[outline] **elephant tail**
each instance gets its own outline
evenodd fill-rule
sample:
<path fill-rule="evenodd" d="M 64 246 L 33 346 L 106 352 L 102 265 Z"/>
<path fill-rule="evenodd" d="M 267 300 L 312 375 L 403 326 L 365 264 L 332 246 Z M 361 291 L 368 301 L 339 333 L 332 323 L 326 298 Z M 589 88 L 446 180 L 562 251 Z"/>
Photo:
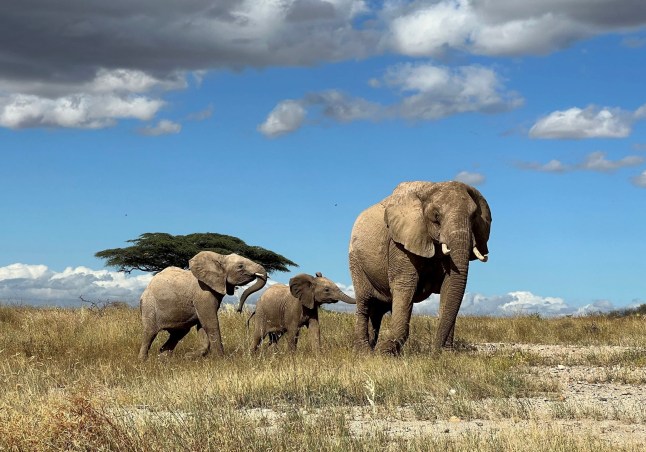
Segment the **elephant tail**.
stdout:
<path fill-rule="evenodd" d="M 249 324 L 252 318 L 256 313 L 256 311 L 254 311 L 254 313 L 253 311 L 247 320 L 246 324 L 247 328 L 248 331 L 249 328 Z"/>

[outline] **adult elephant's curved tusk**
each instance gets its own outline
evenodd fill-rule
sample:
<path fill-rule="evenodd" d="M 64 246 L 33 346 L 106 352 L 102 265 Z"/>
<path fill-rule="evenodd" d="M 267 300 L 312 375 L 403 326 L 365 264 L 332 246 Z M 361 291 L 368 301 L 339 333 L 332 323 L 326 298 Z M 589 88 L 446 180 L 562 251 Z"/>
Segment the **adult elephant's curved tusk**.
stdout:
<path fill-rule="evenodd" d="M 473 252 L 476 257 L 481 261 L 483 262 L 487 262 L 488 258 L 488 255 L 483 256 L 475 246 L 473 248 Z"/>
<path fill-rule="evenodd" d="M 448 255 L 450 252 L 451 251 L 445 243 L 442 243 L 442 251 L 444 255 Z"/>

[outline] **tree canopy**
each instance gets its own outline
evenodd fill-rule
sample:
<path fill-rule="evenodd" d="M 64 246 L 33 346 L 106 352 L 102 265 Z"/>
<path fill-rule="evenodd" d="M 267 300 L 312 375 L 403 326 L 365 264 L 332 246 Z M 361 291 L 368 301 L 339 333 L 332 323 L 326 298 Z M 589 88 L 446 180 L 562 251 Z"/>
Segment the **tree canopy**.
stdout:
<path fill-rule="evenodd" d="M 264 266 L 268 273 L 275 271 L 289 272 L 288 266 L 298 266 L 297 264 L 281 255 L 261 247 L 248 245 L 242 240 L 236 237 L 217 233 L 197 233 L 186 235 L 173 235 L 166 233 L 143 233 L 138 238 L 126 241 L 134 245 L 124 248 L 107 249 L 97 252 L 95 256 L 102 259 L 106 259 L 106 266 L 115 267 L 120 271 L 127 272 L 138 270 L 149 272 L 158 272 L 169 266 L 188 268 L 188 261 L 200 251 L 213 251 L 220 254 L 228 254 L 235 253 L 250 259 Z"/>

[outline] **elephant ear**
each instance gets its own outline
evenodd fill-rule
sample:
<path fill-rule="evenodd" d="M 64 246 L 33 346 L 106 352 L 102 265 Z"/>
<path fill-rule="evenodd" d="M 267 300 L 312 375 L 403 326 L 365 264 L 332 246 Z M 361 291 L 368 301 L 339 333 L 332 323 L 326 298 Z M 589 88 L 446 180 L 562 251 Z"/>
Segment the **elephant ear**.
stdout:
<path fill-rule="evenodd" d="M 217 293 L 222 294 L 226 293 L 226 271 L 223 264 L 221 255 L 211 251 L 202 251 L 189 260 L 189 269 L 197 279 L 208 286 Z"/>
<path fill-rule="evenodd" d="M 291 294 L 296 298 L 298 298 L 302 305 L 310 309 L 315 308 L 314 291 L 314 279 L 311 275 L 305 274 L 300 274 L 290 279 L 289 283 Z"/>
<path fill-rule="evenodd" d="M 492 220 L 490 208 L 486 200 L 478 190 L 470 186 L 468 189 L 469 194 L 477 206 L 472 227 L 475 242 L 474 244 L 483 255 L 487 255 L 489 252 L 487 243 L 490 235 L 490 229 Z"/>
<path fill-rule="evenodd" d="M 403 245 L 405 249 L 419 256 L 430 258 L 434 256 L 435 250 L 432 238 L 428 231 L 423 209 L 422 201 L 414 192 L 410 191 L 409 192 L 400 194 L 393 194 L 385 200 L 385 210 L 384 219 L 389 231 L 390 236 L 394 241 Z"/>

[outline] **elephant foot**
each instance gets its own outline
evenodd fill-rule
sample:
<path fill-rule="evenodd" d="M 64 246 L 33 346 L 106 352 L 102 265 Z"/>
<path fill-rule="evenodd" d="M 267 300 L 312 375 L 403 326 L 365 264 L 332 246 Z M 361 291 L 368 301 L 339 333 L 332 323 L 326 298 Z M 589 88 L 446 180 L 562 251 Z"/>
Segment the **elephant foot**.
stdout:
<path fill-rule="evenodd" d="M 402 345 L 400 341 L 394 340 L 385 340 L 379 343 L 378 342 L 376 349 L 380 354 L 394 356 L 400 356 L 401 352 Z"/>
<path fill-rule="evenodd" d="M 354 343 L 354 348 L 356 352 L 364 354 L 370 353 L 373 351 L 374 345 L 369 343 L 368 341 L 358 341 Z"/>
<path fill-rule="evenodd" d="M 184 355 L 184 358 L 188 360 L 194 360 L 204 358 L 208 355 L 208 350 L 206 351 L 199 350 L 194 352 L 189 352 Z"/>
<path fill-rule="evenodd" d="M 450 345 L 444 344 L 446 345 L 438 346 L 436 345 L 431 348 L 431 352 L 433 356 L 439 355 L 443 353 L 453 353 L 457 352 L 457 350 L 452 344 Z"/>
<path fill-rule="evenodd" d="M 163 360 L 169 360 L 173 356 L 173 352 L 169 350 L 160 350 L 160 352 L 158 354 L 158 359 Z"/>
<path fill-rule="evenodd" d="M 441 348 L 442 351 L 454 351 L 454 348 L 453 341 L 445 341 Z"/>

